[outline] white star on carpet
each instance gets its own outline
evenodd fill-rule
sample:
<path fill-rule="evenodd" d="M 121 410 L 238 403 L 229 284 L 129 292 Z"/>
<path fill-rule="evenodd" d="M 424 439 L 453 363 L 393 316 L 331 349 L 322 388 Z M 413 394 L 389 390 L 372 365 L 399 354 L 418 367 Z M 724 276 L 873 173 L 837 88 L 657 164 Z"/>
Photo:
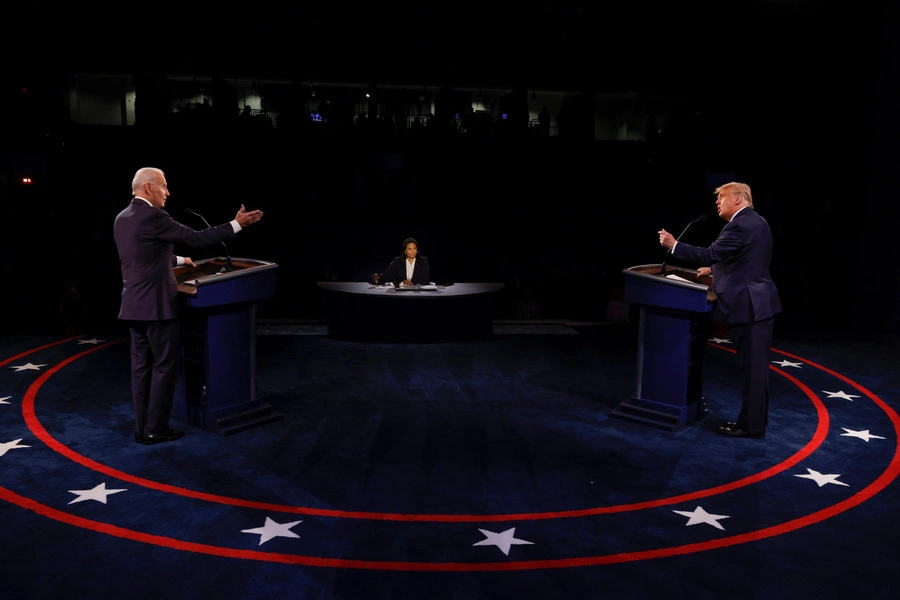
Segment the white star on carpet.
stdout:
<path fill-rule="evenodd" d="M 824 393 L 828 394 L 827 398 L 840 398 L 848 400 L 852 402 L 852 399 L 862 397 L 858 395 L 852 395 L 848 394 L 843 391 L 833 392 L 822 390 Z"/>
<path fill-rule="evenodd" d="M 841 427 L 846 433 L 840 435 L 843 436 L 856 437 L 863 440 L 867 442 L 871 439 L 886 439 L 885 437 L 872 434 L 870 434 L 869 430 L 865 430 L 857 431 Z"/>
<path fill-rule="evenodd" d="M 69 490 L 69 492 L 79 496 L 67 504 L 71 504 L 89 500 L 94 500 L 107 505 L 107 496 L 116 493 L 126 491 L 126 489 L 111 489 L 107 490 L 104 482 L 89 490 Z"/>
<path fill-rule="evenodd" d="M 299 538 L 300 536 L 290 531 L 292 527 L 302 522 L 302 520 L 286 523 L 277 523 L 270 518 L 266 517 L 265 525 L 262 527 L 240 531 L 243 533 L 259 534 L 260 538 L 259 545 L 260 545 L 276 537 Z"/>
<path fill-rule="evenodd" d="M 720 344 L 730 344 L 732 343 L 731 339 L 714 337 L 708 340 L 709 341 Z"/>
<path fill-rule="evenodd" d="M 850 486 L 847 484 L 836 480 L 841 474 L 823 474 L 811 469 L 807 468 L 809 474 L 795 475 L 796 477 L 805 478 L 813 480 L 821 487 L 828 483 L 845 486 Z"/>
<path fill-rule="evenodd" d="M 77 340 L 79 345 L 84 344 L 91 344 L 95 345 L 101 342 L 106 341 L 104 340 L 98 340 L 97 338 L 94 338 L 90 339 L 83 339 Z"/>
<path fill-rule="evenodd" d="M 699 524 L 708 524 L 724 531 L 724 527 L 718 523 L 718 520 L 731 517 L 724 515 L 718 515 L 707 513 L 701 506 L 697 506 L 694 511 L 682 511 L 674 510 L 673 512 L 690 518 L 686 524 L 688 526 Z"/>
<path fill-rule="evenodd" d="M 25 448 L 29 448 L 31 446 L 23 445 L 19 445 L 23 438 L 19 438 L 21 439 L 14 440 L 10 442 L 0 443 L 0 456 L 4 455 L 11 449 Z"/>
<path fill-rule="evenodd" d="M 785 360 L 780 361 L 770 361 L 773 363 L 778 365 L 782 367 L 786 367 L 801 368 L 803 363 L 797 362 L 792 362 Z"/>
<path fill-rule="evenodd" d="M 16 365 L 8 367 L 16 370 L 16 372 L 27 370 L 40 370 L 40 367 L 44 367 L 48 364 L 44 364 L 36 365 L 30 362 L 24 365 Z"/>
<path fill-rule="evenodd" d="M 11 398 L 11 396 L 6 396 L 8 397 L 4 397 L 0 398 L 0 404 L 9 404 L 9 403 L 5 401 Z"/>
<path fill-rule="evenodd" d="M 501 550 L 508 557 L 511 545 L 532 545 L 533 542 L 515 538 L 515 528 L 511 528 L 500 533 L 497 533 L 482 529 L 478 529 L 482 534 L 486 536 L 486 539 L 476 543 L 472 546 L 495 546 Z"/>

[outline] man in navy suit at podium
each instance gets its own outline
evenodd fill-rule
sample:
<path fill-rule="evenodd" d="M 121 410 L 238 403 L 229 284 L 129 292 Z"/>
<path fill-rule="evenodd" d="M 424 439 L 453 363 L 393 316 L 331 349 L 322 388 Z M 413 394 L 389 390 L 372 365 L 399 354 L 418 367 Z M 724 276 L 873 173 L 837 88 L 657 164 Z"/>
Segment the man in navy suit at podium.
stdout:
<path fill-rule="evenodd" d="M 198 232 L 175 221 L 164 209 L 169 192 L 163 170 L 148 167 L 137 170 L 132 183 L 133 201 L 115 218 L 114 237 L 118 250 L 123 280 L 122 300 L 118 319 L 128 321 L 131 339 L 132 388 L 135 417 L 135 441 L 147 445 L 175 440 L 183 436 L 184 432 L 170 428 L 169 422 L 181 349 L 178 318 L 178 289 L 173 267 L 184 264 L 195 266 L 191 258 L 174 256 L 173 244 L 201 247 L 213 245 L 234 237 L 243 228 L 262 219 L 262 211 L 245 212 L 243 204 L 233 221 Z"/>
<path fill-rule="evenodd" d="M 769 270 L 773 247 L 773 237 L 767 221 L 754 210 L 750 187 L 744 183 L 730 182 L 715 189 L 718 215 L 728 221 L 711 247 L 705 248 L 680 243 L 664 229 L 659 231 L 660 244 L 671 250 L 673 257 L 692 264 L 711 265 L 712 288 L 717 297 L 715 318 L 726 323 L 735 344 L 743 377 L 743 402 L 737 421 L 727 421 L 717 429 L 718 433 L 734 437 L 760 438 L 764 436 L 768 412 L 768 380 L 769 364 L 768 353 L 773 337 L 774 316 L 782 311 L 779 296 Z M 705 266 L 700 274 L 710 274 Z"/>

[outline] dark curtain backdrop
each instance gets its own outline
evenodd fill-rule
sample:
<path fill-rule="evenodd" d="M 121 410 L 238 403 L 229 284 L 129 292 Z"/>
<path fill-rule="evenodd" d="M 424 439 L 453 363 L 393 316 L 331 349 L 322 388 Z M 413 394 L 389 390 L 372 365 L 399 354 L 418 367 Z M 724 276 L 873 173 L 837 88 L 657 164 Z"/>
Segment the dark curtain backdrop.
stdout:
<path fill-rule="evenodd" d="M 615 61 L 605 49 L 636 40 L 592 36 L 561 21 L 551 35 L 578 37 L 550 53 L 532 52 L 498 64 L 452 61 L 441 52 L 404 77 L 456 81 L 540 78 L 587 94 L 645 89 L 684 99 L 661 136 L 648 142 L 611 142 L 587 140 L 580 130 L 546 140 L 510 130 L 499 136 L 365 135 L 352 128 L 321 130 L 290 113 L 282 127 L 241 130 L 214 117 L 200 124 L 177 119 L 146 120 L 133 127 L 79 127 L 65 122 L 67 69 L 95 65 L 107 52 L 88 62 L 76 47 L 59 65 L 21 73 L 32 62 L 24 61 L 4 84 L 4 161 L 2 273 L 12 284 L 2 300 L 5 313 L 17 315 L 4 328 L 54 330 L 58 325 L 58 298 L 69 279 L 78 279 L 93 321 L 114 327 L 121 281 L 112 236 L 113 217 L 130 201 L 130 179 L 137 168 L 153 164 L 166 170 L 172 194 L 167 208 L 176 219 L 199 229 L 203 223 L 182 213 L 190 207 L 214 224 L 232 219 L 240 204 L 265 210 L 268 217 L 229 244 L 230 254 L 276 261 L 281 266 L 278 295 L 261 308 L 261 317 L 318 319 L 324 313 L 317 280 L 363 280 L 389 263 L 405 236 L 417 237 L 438 281 L 500 281 L 508 286 L 498 303 L 498 318 L 516 318 L 523 298 L 537 301 L 542 318 L 600 320 L 621 286 L 622 268 L 663 260 L 655 235 L 661 226 L 676 233 L 702 213 L 711 219 L 686 233 L 688 243 L 710 244 L 720 228 L 711 193 L 720 173 L 751 184 L 758 210 L 770 221 L 776 240 L 772 272 L 784 299 L 783 328 L 896 331 L 899 309 L 896 269 L 896 177 L 889 158 L 896 155 L 897 124 L 889 109 L 896 94 L 896 9 L 849 12 L 808 2 L 756 3 L 726 34 L 681 14 L 689 28 L 664 27 L 649 20 L 633 34 L 647 41 L 645 59 L 628 52 Z M 279 66 L 258 56 L 258 72 L 339 74 L 339 62 L 325 51 L 314 60 Z M 41 184 L 27 189 L 12 182 L 15 158 L 38 157 L 45 172 Z M 355 64 L 358 71 L 400 76 L 373 58 Z M 179 68 L 197 68 L 202 56 L 178 45 Z M 196 259 L 220 254 L 220 247 L 189 252 Z M 27 99 L 16 84 L 19 80 L 30 82 Z M 234 64 L 252 69 L 251 55 Z M 609 68 L 587 68 L 598 60 Z M 817 32 L 829 32 L 827 45 Z"/>

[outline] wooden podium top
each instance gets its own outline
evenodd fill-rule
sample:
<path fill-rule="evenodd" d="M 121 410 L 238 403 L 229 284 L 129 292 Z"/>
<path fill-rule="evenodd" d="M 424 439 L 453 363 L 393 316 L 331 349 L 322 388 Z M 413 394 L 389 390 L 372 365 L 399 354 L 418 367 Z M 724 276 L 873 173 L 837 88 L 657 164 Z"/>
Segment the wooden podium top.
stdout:
<path fill-rule="evenodd" d="M 254 275 L 265 271 L 277 269 L 277 263 L 257 259 L 239 258 L 231 257 L 232 270 L 226 271 L 226 256 L 198 261 L 195 267 L 185 265 L 179 266 L 174 269 L 179 292 L 188 296 L 196 296 L 199 287 Z"/>
<path fill-rule="evenodd" d="M 712 303 L 716 301 L 716 296 L 712 289 L 712 276 L 700 276 L 697 270 L 676 266 L 665 266 L 665 273 L 661 264 L 631 266 L 623 271 L 624 276 L 646 281 L 700 293 L 705 293 L 707 302 Z"/>
<path fill-rule="evenodd" d="M 677 281 L 681 279 L 687 280 L 688 282 L 707 287 L 711 287 L 712 283 L 712 276 L 700 276 L 698 271 L 693 269 L 677 266 L 672 266 L 666 265 L 665 270 L 665 274 L 662 273 L 662 264 L 651 264 L 649 265 L 640 265 L 628 268 L 626 271 L 656 277 L 665 277 L 671 280 Z M 668 277 L 673 275 L 676 277 Z"/>

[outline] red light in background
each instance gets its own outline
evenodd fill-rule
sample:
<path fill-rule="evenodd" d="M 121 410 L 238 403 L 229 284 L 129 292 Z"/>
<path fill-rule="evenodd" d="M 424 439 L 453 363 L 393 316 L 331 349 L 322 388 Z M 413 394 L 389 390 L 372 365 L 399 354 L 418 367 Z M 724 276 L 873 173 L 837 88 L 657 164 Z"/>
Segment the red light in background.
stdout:
<path fill-rule="evenodd" d="M 22 183 L 26 185 L 32 184 L 33 182 L 31 178 L 29 177 L 23 177 L 22 179 Z"/>

